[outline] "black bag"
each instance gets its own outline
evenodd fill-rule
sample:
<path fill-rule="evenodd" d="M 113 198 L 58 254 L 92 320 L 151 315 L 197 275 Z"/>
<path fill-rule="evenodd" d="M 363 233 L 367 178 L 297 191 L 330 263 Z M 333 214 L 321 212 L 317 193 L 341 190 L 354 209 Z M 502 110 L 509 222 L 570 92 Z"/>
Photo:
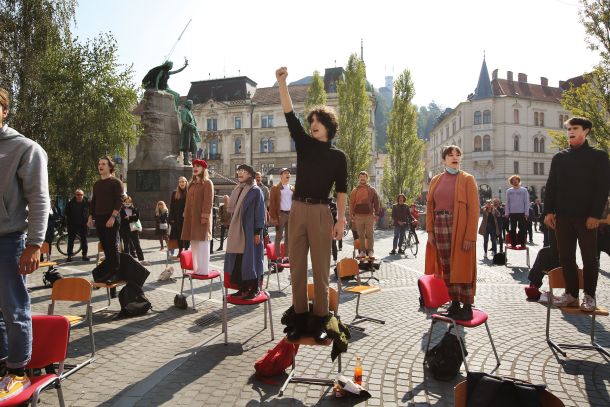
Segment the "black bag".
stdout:
<path fill-rule="evenodd" d="M 119 302 L 121 306 L 121 310 L 118 316 L 124 317 L 128 317 L 144 315 L 153 307 L 144 294 L 142 288 L 132 283 L 128 283 L 123 287 L 119 293 Z"/>
<path fill-rule="evenodd" d="M 500 252 L 496 254 L 495 254 L 493 258 L 493 264 L 498 265 L 505 265 L 506 263 L 506 256 L 504 252 Z"/>
<path fill-rule="evenodd" d="M 485 406 L 504 407 L 514 406 L 527 407 L 541 407 L 540 396 L 545 389 L 545 385 L 536 385 L 509 378 L 503 378 L 479 372 L 469 372 L 467 376 L 467 395 L 468 393 L 467 407 L 481 407 Z"/>
<path fill-rule="evenodd" d="M 52 287 L 55 281 L 56 281 L 63 278 L 63 277 L 60 273 L 56 267 L 50 267 L 43 275 L 43 284 L 46 286 Z"/>
<path fill-rule="evenodd" d="M 426 356 L 427 366 L 436 380 L 443 381 L 448 381 L 454 379 L 459 373 L 463 358 L 460 349 L 460 342 L 456 336 L 447 331 L 442 339 L 438 344 L 428 351 Z M 465 348 L 463 353 L 467 355 Z"/>
<path fill-rule="evenodd" d="M 187 309 L 188 305 L 186 296 L 185 296 L 181 294 L 177 294 L 174 298 L 174 305 L 176 308 L 183 309 Z"/>

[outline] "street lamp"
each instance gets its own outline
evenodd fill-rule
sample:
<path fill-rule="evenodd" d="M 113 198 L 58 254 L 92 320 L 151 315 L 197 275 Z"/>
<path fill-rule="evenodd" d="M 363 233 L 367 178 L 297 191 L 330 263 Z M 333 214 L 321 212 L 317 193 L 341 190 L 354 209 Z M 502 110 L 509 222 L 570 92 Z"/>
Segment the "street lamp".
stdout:
<path fill-rule="evenodd" d="M 250 100 L 250 136 L 249 134 L 250 142 L 250 146 L 246 160 L 247 164 L 252 166 L 253 158 L 253 114 L 256 103 L 251 98 Z"/>

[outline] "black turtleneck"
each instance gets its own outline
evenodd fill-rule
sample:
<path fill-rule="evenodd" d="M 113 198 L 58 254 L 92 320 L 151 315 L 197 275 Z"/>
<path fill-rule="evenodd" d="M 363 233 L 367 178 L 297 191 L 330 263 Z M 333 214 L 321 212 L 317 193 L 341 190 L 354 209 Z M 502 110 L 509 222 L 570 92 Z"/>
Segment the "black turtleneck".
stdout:
<path fill-rule="evenodd" d="M 546 185 L 544 208 L 544 214 L 553 213 L 559 216 L 580 217 L 592 217 L 600 219 L 607 200 L 610 187 L 610 167 L 607 152 L 594 148 L 586 141 L 578 148 L 568 148 L 557 153 L 552 160 L 548 179 Z"/>
<path fill-rule="evenodd" d="M 347 193 L 347 163 L 345 155 L 342 151 L 332 147 L 331 142 L 322 142 L 306 134 L 297 116 L 292 112 L 284 113 L 290 134 L 294 141 L 297 153 L 297 173 L 294 196 L 302 198 L 328 199 L 333 183 L 337 193 Z"/>

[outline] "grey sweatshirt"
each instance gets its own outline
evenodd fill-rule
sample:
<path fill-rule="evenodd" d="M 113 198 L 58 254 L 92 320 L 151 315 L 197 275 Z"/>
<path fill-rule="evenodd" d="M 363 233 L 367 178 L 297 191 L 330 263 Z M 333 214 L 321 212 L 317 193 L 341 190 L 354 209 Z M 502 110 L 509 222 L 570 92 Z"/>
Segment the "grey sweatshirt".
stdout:
<path fill-rule="evenodd" d="M 0 128 L 0 192 L 3 196 L 0 205 L 0 236 L 16 232 L 27 232 L 27 245 L 42 245 L 47 227 L 48 215 L 50 208 L 50 201 L 48 188 L 47 155 L 41 146 L 6 125 Z"/>

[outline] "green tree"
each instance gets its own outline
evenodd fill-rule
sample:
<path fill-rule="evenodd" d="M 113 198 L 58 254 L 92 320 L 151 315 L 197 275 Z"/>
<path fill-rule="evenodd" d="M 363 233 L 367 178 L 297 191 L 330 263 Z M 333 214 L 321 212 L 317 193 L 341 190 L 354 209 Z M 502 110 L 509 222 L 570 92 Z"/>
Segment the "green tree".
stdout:
<path fill-rule="evenodd" d="M 392 105 L 392 98 L 391 91 L 386 88 L 382 88 L 377 92 L 375 92 L 376 107 L 375 110 L 375 120 L 376 146 L 377 150 L 384 153 L 387 153 L 387 128 L 389 115 Z"/>
<path fill-rule="evenodd" d="M 324 86 L 324 82 L 317 69 L 313 74 L 312 82 L 308 88 L 307 92 L 307 96 L 304 103 L 306 115 L 312 107 L 319 105 L 325 105 L 327 102 L 327 94 Z M 309 123 L 304 119 L 304 126 L 305 130 L 309 133 Z"/>
<path fill-rule="evenodd" d="M 582 6 L 580 13 L 580 19 L 585 28 L 587 35 L 586 39 L 590 49 L 599 52 L 600 61 L 591 72 L 583 75 L 585 83 L 580 86 L 571 86 L 563 92 L 561 102 L 565 109 L 578 116 L 585 116 L 593 122 L 593 130 L 588 138 L 592 140 L 599 148 L 609 151 L 610 147 L 610 124 L 607 119 L 610 115 L 610 38 L 608 34 L 610 30 L 610 3 L 606 0 L 581 0 Z M 568 143 L 564 132 L 548 131 L 553 140 L 553 145 L 562 148 L 566 148 Z"/>
<path fill-rule="evenodd" d="M 385 197 L 390 200 L 403 192 L 406 196 L 408 202 L 415 200 L 421 194 L 424 166 L 421 157 L 424 146 L 424 142 L 418 138 L 417 117 L 417 108 L 412 102 L 415 92 L 409 69 L 401 73 L 394 85 L 394 98 L 387 132 L 388 138 L 387 146 L 388 156 L 384 164 L 384 172 L 382 182 L 382 190 Z"/>
<path fill-rule="evenodd" d="M 430 133 L 437 123 L 438 118 L 442 115 L 444 108 L 433 101 L 426 106 L 422 106 L 419 108 L 419 112 L 417 120 L 417 127 L 418 137 L 423 140 L 429 140 Z"/>
<path fill-rule="evenodd" d="M 365 65 L 356 54 L 352 54 L 349 59 L 345 71 L 345 77 L 338 83 L 339 113 L 339 129 L 337 147 L 346 153 L 348 170 L 348 192 L 356 185 L 358 171 L 367 170 L 371 161 L 372 137 L 369 127 L 371 103 L 366 88 L 366 78 Z"/>

